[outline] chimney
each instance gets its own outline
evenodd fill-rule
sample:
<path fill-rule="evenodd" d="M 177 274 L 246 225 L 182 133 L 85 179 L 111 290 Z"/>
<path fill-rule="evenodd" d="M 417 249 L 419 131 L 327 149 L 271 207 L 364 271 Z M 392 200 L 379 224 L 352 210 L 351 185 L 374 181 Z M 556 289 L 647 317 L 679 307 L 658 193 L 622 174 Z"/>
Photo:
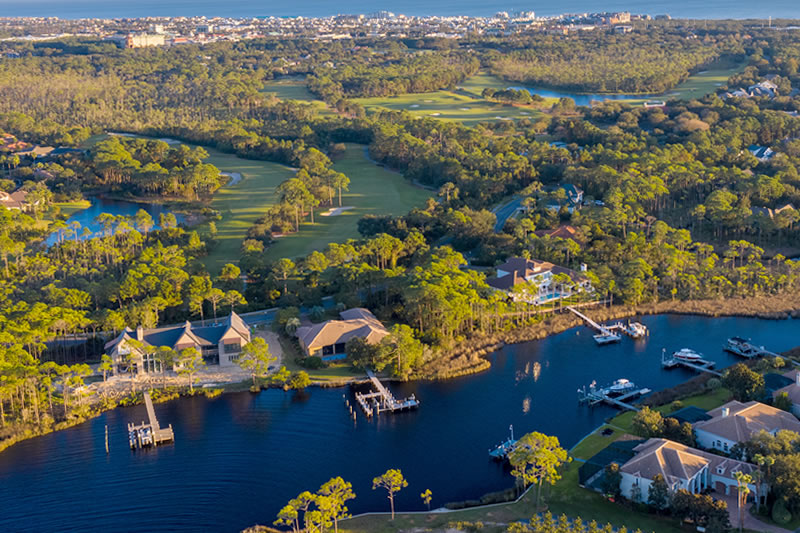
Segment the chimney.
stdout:
<path fill-rule="evenodd" d="M 721 416 L 724 417 L 728 417 L 730 412 L 730 408 L 728 407 L 723 407 L 721 412 Z"/>
<path fill-rule="evenodd" d="M 142 341 L 144 337 L 143 327 L 140 324 L 138 327 L 137 325 L 136 335 L 136 339 L 140 341 Z"/>
<path fill-rule="evenodd" d="M 800 371 L 797 371 L 796 374 L 796 385 L 800 387 Z"/>

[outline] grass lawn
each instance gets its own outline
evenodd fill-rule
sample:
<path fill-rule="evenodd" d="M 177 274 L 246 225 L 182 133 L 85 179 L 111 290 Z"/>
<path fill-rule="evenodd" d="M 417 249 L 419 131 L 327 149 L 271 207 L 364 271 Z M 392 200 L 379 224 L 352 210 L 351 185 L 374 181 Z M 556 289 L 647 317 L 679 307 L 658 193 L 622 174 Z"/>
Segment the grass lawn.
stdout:
<path fill-rule="evenodd" d="M 695 406 L 705 410 L 713 409 L 722 405 L 731 399 L 731 392 L 721 386 L 720 388 L 714 391 L 691 397 L 681 400 L 684 406 Z M 632 431 L 632 420 L 635 413 L 631 411 L 627 411 L 617 416 L 610 421 L 610 425 L 624 430 L 628 432 Z M 654 409 L 665 415 L 669 415 L 672 411 L 671 405 L 660 406 Z"/>
<path fill-rule="evenodd" d="M 744 70 L 746 63 L 734 65 L 724 62 L 717 65 L 712 65 L 710 70 L 702 71 L 691 76 L 685 81 L 666 93 L 667 97 L 683 100 L 697 99 L 714 92 L 721 86 L 726 85 L 729 77 Z M 640 99 L 624 100 L 628 103 L 636 105 L 651 100 L 658 100 L 658 97 L 644 97 Z"/>
<path fill-rule="evenodd" d="M 267 93 L 274 93 L 276 97 L 282 100 L 294 100 L 311 102 L 318 99 L 308 89 L 304 77 L 300 76 L 289 76 L 271 80 L 265 83 L 262 92 Z"/>
<path fill-rule="evenodd" d="M 617 440 L 626 433 L 607 425 L 603 425 L 597 429 L 573 447 L 570 451 L 570 455 L 578 459 L 588 460 L 612 443 Z M 605 436 L 601 433 L 607 429 L 612 429 L 612 434 Z"/>
<path fill-rule="evenodd" d="M 347 175 L 350 180 L 349 190 L 342 193 L 342 205 L 355 207 L 337 216 L 326 217 L 321 215 L 327 208 L 315 210 L 315 225 L 306 220 L 298 233 L 279 238 L 266 252 L 269 259 L 290 258 L 304 256 L 314 250 L 322 250 L 329 242 L 342 242 L 350 238 L 358 238 L 357 221 L 366 214 L 386 214 L 397 215 L 406 214 L 412 207 L 424 205 L 431 192 L 415 186 L 402 176 L 375 164 L 368 159 L 363 145 L 347 144 L 347 149 L 343 156 L 334 163 L 334 169 Z M 338 201 L 334 198 L 334 204 L 338 206 Z"/>
<path fill-rule="evenodd" d="M 630 532 L 640 528 L 643 532 L 674 533 L 684 531 L 672 520 L 636 512 L 608 501 L 600 494 L 578 487 L 578 470 L 580 463 L 574 462 L 564 468 L 562 479 L 549 490 L 543 489 L 543 494 L 549 510 L 556 516 L 563 514 L 573 518 L 580 517 L 586 521 L 595 520 L 602 525 L 610 522 L 616 529 L 624 525 Z M 357 518 L 340 523 L 340 531 L 354 532 L 389 532 L 410 531 L 416 528 L 443 528 L 447 523 L 456 521 L 475 522 L 480 521 L 486 524 L 507 524 L 517 521 L 530 519 L 535 513 L 535 490 L 531 490 L 518 502 L 486 508 L 477 508 L 448 513 L 416 514 L 397 514 L 395 521 L 391 522 L 388 515 L 374 515 Z M 498 526 L 497 529 L 487 528 L 481 531 L 504 531 L 506 526 Z"/>
<path fill-rule="evenodd" d="M 224 172 L 238 173 L 242 174 L 242 180 L 235 185 L 223 187 L 214 194 L 210 206 L 219 211 L 223 219 L 216 222 L 218 233 L 218 243 L 204 261 L 207 270 L 213 275 L 217 274 L 225 263 L 237 263 L 240 256 L 240 248 L 248 230 L 257 218 L 262 215 L 276 200 L 276 189 L 279 184 L 292 176 L 293 172 L 290 168 L 271 162 L 243 159 L 231 154 L 226 154 L 206 147 L 210 155 L 206 162 L 214 165 Z"/>
<path fill-rule="evenodd" d="M 72 216 L 74 213 L 90 208 L 91 202 L 87 200 L 78 200 L 80 201 L 68 202 L 59 202 L 52 204 L 60 208 L 60 213 L 65 216 L 68 217 Z"/>
<path fill-rule="evenodd" d="M 281 364 L 287 368 L 290 372 L 306 371 L 313 382 L 339 382 L 357 377 L 361 378 L 365 375 L 361 372 L 355 372 L 350 365 L 345 363 L 331 364 L 329 367 L 315 370 L 305 368 L 296 363 L 295 360 L 299 355 L 295 344 L 281 335 L 279 338 L 283 353 Z"/>
<path fill-rule="evenodd" d="M 542 112 L 531 108 L 510 106 L 487 101 L 480 96 L 485 86 L 497 89 L 509 87 L 509 83 L 487 74 L 478 74 L 469 78 L 453 91 L 443 90 L 428 93 L 406 94 L 390 97 L 358 98 L 354 100 L 369 109 L 382 108 L 398 111 L 407 111 L 416 116 L 436 118 L 443 120 L 460 122 L 468 126 L 474 126 L 480 122 L 526 118 L 534 118 Z"/>

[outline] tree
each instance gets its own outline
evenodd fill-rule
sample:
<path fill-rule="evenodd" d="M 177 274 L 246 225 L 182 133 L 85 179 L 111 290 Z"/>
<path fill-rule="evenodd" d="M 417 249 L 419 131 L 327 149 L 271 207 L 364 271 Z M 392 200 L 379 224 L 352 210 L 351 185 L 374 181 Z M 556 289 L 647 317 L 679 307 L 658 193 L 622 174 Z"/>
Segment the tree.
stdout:
<path fill-rule="evenodd" d="M 751 476 L 741 471 L 734 472 L 734 477 L 737 481 L 738 497 L 738 510 L 740 526 L 740 533 L 743 529 L 744 518 L 742 512 L 743 508 L 746 504 L 750 490 L 749 486 L 753 481 Z"/>
<path fill-rule="evenodd" d="M 275 279 L 283 282 L 283 293 L 286 294 L 288 289 L 288 279 L 296 272 L 296 266 L 294 262 L 286 258 L 282 258 L 275 263 L 272 268 L 272 274 Z"/>
<path fill-rule="evenodd" d="M 256 388 L 256 378 L 265 375 L 268 371 L 270 363 L 278 359 L 271 355 L 268 344 L 263 338 L 255 337 L 248 343 L 244 345 L 236 363 L 243 369 L 251 373 L 253 388 Z"/>
<path fill-rule="evenodd" d="M 161 346 L 155 350 L 155 360 L 158 362 L 163 381 L 163 387 L 166 388 L 166 375 L 167 369 L 172 368 L 175 364 L 178 358 L 178 354 L 171 348 L 167 346 Z"/>
<path fill-rule="evenodd" d="M 108 373 L 113 371 L 113 359 L 109 355 L 105 354 L 101 357 L 101 363 L 98 368 L 103 374 L 103 382 L 106 383 Z"/>
<path fill-rule="evenodd" d="M 338 533 L 338 521 L 349 517 L 348 508 L 345 506 L 347 501 L 355 498 L 356 496 L 352 489 L 351 483 L 345 481 L 340 477 L 334 477 L 320 487 L 319 494 L 328 498 L 328 502 L 327 509 L 333 521 L 335 533 Z"/>
<path fill-rule="evenodd" d="M 777 408 L 788 412 L 792 412 L 793 403 L 787 392 L 782 392 L 775 397 L 773 402 L 773 406 Z"/>
<path fill-rule="evenodd" d="M 179 351 L 178 364 L 178 374 L 187 375 L 189 379 L 190 391 L 193 392 L 193 376 L 197 371 L 206 366 L 204 361 L 199 351 L 194 347 L 189 347 Z"/>
<path fill-rule="evenodd" d="M 736 400 L 743 402 L 747 402 L 761 397 L 765 384 L 763 376 L 751 370 L 744 364 L 738 363 L 726 371 L 722 381 L 724 386 L 730 390 Z"/>
<path fill-rule="evenodd" d="M 430 489 L 426 489 L 420 496 L 423 501 L 426 505 L 428 509 L 429 512 L 430 510 L 430 506 L 432 498 L 432 492 Z"/>
<path fill-rule="evenodd" d="M 550 436 L 537 432 L 533 432 L 525 435 L 518 440 L 508 455 L 509 461 L 512 467 L 512 475 L 526 487 L 533 482 L 538 484 L 536 505 L 538 509 L 541 493 L 541 488 L 544 481 L 554 485 L 561 477 L 558 469 L 563 463 L 569 461 L 568 452 L 560 446 L 558 438 L 554 436 Z"/>
<path fill-rule="evenodd" d="M 297 390 L 302 390 L 311 385 L 311 381 L 307 372 L 301 370 L 291 375 L 289 382 L 290 387 Z"/>
<path fill-rule="evenodd" d="M 635 414 L 632 420 L 632 428 L 634 433 L 639 436 L 648 438 L 662 436 L 664 432 L 664 420 L 660 412 L 651 409 L 645 405 L 640 411 Z"/>
<path fill-rule="evenodd" d="M 213 312 L 215 323 L 217 319 L 217 306 L 220 302 L 226 298 L 226 294 L 221 290 L 217 288 L 212 288 L 205 294 L 205 300 L 209 301 L 212 305 Z"/>
<path fill-rule="evenodd" d="M 669 488 L 662 474 L 656 474 L 653 478 L 649 490 L 647 504 L 658 511 L 665 509 L 667 507 L 669 500 Z"/>
<path fill-rule="evenodd" d="M 380 488 L 387 490 L 391 511 L 391 518 L 393 521 L 395 516 L 394 503 L 394 495 L 403 488 L 407 487 L 408 483 L 403 476 L 399 469 L 389 469 L 382 475 L 373 479 L 373 490 Z"/>
<path fill-rule="evenodd" d="M 605 467 L 603 480 L 602 484 L 604 493 L 612 496 L 618 498 L 621 492 L 620 485 L 622 480 L 622 476 L 619 469 L 619 464 L 612 462 Z"/>

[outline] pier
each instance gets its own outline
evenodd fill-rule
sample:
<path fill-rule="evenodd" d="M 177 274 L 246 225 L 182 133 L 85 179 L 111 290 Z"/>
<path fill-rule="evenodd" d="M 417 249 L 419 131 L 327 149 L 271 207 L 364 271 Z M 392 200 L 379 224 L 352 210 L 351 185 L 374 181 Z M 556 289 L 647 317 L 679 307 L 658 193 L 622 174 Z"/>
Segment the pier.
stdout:
<path fill-rule="evenodd" d="M 679 367 L 683 367 L 703 373 L 709 373 L 713 375 L 721 377 L 721 373 L 712 369 L 714 368 L 715 362 L 703 359 L 699 359 L 695 362 L 691 362 L 676 358 L 672 355 L 667 355 L 666 350 L 662 350 L 662 358 L 661 363 L 663 368 L 668 369 Z"/>
<path fill-rule="evenodd" d="M 764 346 L 756 346 L 750 343 L 748 339 L 744 339 L 740 337 L 731 337 L 724 348 L 725 352 L 726 351 L 747 359 L 751 359 L 766 356 L 777 357 L 780 355 L 766 349 Z"/>
<path fill-rule="evenodd" d="M 640 388 L 629 391 L 617 396 L 611 396 L 611 387 L 606 387 L 598 389 L 593 383 L 588 389 L 584 387 L 578 390 L 579 398 L 579 403 L 585 403 L 590 406 L 594 406 L 600 403 L 606 403 L 620 408 L 624 410 L 640 411 L 639 408 L 627 402 L 627 400 L 631 400 L 647 394 L 652 391 L 648 388 Z"/>
<path fill-rule="evenodd" d="M 618 342 L 622 339 L 621 334 L 637 339 L 649 335 L 649 331 L 645 325 L 639 322 L 630 322 L 626 324 L 619 322 L 609 326 L 600 324 L 596 322 L 572 306 L 568 306 L 567 309 L 586 322 L 587 325 L 599 332 L 595 337 L 595 341 L 600 345 Z"/>
<path fill-rule="evenodd" d="M 161 428 L 156 416 L 149 391 L 144 391 L 144 397 L 149 423 L 142 422 L 139 426 L 132 423 L 128 423 L 128 429 L 130 445 L 132 449 L 150 446 L 157 446 L 164 442 L 170 442 L 174 441 L 174 433 L 171 424 L 166 428 Z"/>
<path fill-rule="evenodd" d="M 611 329 L 596 322 L 573 307 L 569 306 L 566 308 L 582 319 L 591 327 L 599 332 L 603 335 L 608 336 L 614 335 Z"/>
<path fill-rule="evenodd" d="M 492 459 L 500 461 L 504 460 L 513 449 L 517 442 L 514 438 L 513 425 L 509 426 L 510 433 L 510 437 L 493 448 L 489 450 L 489 455 Z"/>
<path fill-rule="evenodd" d="M 413 409 L 419 407 L 419 402 L 413 394 L 409 397 L 402 400 L 396 399 L 393 395 L 380 381 L 371 370 L 367 370 L 367 375 L 375 389 L 371 392 L 367 393 L 355 393 L 355 398 L 364 413 L 368 418 L 386 411 L 391 412 L 395 412 Z"/>

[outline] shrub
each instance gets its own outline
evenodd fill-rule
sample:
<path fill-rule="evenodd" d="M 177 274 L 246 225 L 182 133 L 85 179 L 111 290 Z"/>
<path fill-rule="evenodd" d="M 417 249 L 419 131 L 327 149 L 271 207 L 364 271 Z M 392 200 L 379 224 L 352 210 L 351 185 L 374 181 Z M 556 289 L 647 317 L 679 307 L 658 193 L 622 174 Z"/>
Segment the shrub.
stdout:
<path fill-rule="evenodd" d="M 772 518 L 777 524 L 782 525 L 788 524 L 792 520 L 792 516 L 791 512 L 787 509 L 784 503 L 780 501 L 776 501 L 773 506 L 772 511 Z"/>
<path fill-rule="evenodd" d="M 320 357 L 316 356 L 307 356 L 309 357 L 299 358 L 295 361 L 305 368 L 310 369 L 318 369 L 326 367 L 327 365 Z"/>
<path fill-rule="evenodd" d="M 319 322 L 323 320 L 325 316 L 325 309 L 320 306 L 315 306 L 310 310 L 309 315 L 312 321 Z"/>
<path fill-rule="evenodd" d="M 679 401 L 681 400 L 677 400 L 672 402 L 671 407 L 671 412 L 675 412 L 683 408 L 684 406 L 683 402 Z"/>
<path fill-rule="evenodd" d="M 709 390 L 716 390 L 720 388 L 722 384 L 720 379 L 716 378 L 712 378 L 710 379 L 709 379 L 706 385 Z"/>

